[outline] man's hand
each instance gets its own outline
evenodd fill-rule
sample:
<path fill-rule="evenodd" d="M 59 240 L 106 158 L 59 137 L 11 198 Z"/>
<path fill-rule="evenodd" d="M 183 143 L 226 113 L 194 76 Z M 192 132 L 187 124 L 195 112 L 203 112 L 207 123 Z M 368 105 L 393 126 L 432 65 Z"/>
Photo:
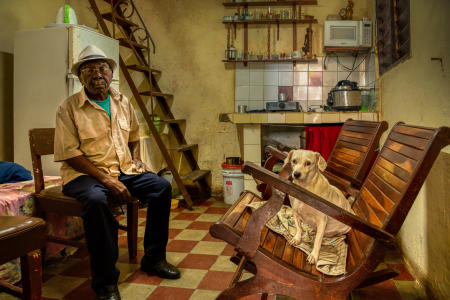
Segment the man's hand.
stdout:
<path fill-rule="evenodd" d="M 139 159 L 137 158 L 135 158 L 132 160 L 135 165 L 137 170 L 139 171 L 142 170 L 147 172 L 151 172 L 151 169 L 144 163 Z"/>
<path fill-rule="evenodd" d="M 93 165 L 86 157 L 82 156 L 76 156 L 65 161 L 74 169 L 81 173 L 89 175 L 95 178 L 109 189 L 113 195 L 116 199 L 122 202 L 131 202 L 132 200 L 131 195 L 125 185 L 117 179 L 108 175 L 104 172 Z"/>
<path fill-rule="evenodd" d="M 136 142 L 129 142 L 128 145 L 132 158 L 132 160 L 138 171 L 142 171 L 151 172 L 151 170 L 146 164 L 142 162 L 140 155 L 140 142 L 138 141 L 134 141 Z"/>
<path fill-rule="evenodd" d="M 130 193 L 124 184 L 117 179 L 113 177 L 107 176 L 102 182 L 111 192 L 113 194 L 114 198 L 119 200 L 121 202 L 130 202 L 132 201 L 132 197 Z"/>

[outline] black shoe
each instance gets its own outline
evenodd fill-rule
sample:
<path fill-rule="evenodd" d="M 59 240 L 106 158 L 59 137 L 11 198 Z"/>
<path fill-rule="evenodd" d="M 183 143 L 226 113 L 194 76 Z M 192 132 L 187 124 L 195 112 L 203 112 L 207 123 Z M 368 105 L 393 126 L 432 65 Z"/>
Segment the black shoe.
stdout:
<path fill-rule="evenodd" d="M 117 285 L 109 285 L 102 288 L 97 291 L 97 300 L 121 300 L 121 298 Z"/>
<path fill-rule="evenodd" d="M 176 279 L 180 278 L 180 273 L 178 269 L 176 267 L 169 263 L 164 259 L 163 259 L 151 266 L 143 264 L 141 266 L 141 270 L 147 273 L 153 273 L 162 278 L 171 279 Z"/>

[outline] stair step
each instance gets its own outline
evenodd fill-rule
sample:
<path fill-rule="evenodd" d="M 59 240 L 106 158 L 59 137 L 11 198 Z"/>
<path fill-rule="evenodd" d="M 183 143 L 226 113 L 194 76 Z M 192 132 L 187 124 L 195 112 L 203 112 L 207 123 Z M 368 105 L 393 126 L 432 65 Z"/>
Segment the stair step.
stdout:
<path fill-rule="evenodd" d="M 143 45 L 140 44 L 134 41 L 123 38 L 119 38 L 119 44 L 122 46 L 130 48 L 132 47 L 128 44 L 130 43 L 136 48 L 144 50 L 147 50 L 147 46 Z"/>
<path fill-rule="evenodd" d="M 211 171 L 209 170 L 202 170 L 198 169 L 186 174 L 182 175 L 181 178 L 184 181 L 190 181 L 195 182 L 205 177 L 211 173 Z"/>
<path fill-rule="evenodd" d="M 183 119 L 167 119 L 165 120 L 161 120 L 161 122 L 168 123 L 168 124 L 179 123 L 177 124 L 185 122 L 187 120 Z"/>
<path fill-rule="evenodd" d="M 184 144 L 186 145 L 181 145 L 177 147 L 171 148 L 168 149 L 172 150 L 177 150 L 179 152 L 187 151 L 192 149 L 198 147 L 198 144 Z"/>
<path fill-rule="evenodd" d="M 162 97 L 167 98 L 174 96 L 170 94 L 161 93 L 163 92 L 149 91 L 144 91 L 146 92 L 142 92 L 139 94 L 146 96 Z"/>
<path fill-rule="evenodd" d="M 146 72 L 159 73 L 160 75 L 161 71 L 159 70 L 153 69 L 149 67 L 135 64 L 133 65 L 127 65 L 127 68 L 137 71 L 143 72 L 148 73 Z"/>
<path fill-rule="evenodd" d="M 138 25 L 131 21 L 121 16 L 115 15 L 114 17 L 118 24 L 122 26 L 123 27 L 138 27 Z M 111 22 L 114 22 L 114 20 L 111 12 L 106 13 L 102 14 L 103 18 Z"/>

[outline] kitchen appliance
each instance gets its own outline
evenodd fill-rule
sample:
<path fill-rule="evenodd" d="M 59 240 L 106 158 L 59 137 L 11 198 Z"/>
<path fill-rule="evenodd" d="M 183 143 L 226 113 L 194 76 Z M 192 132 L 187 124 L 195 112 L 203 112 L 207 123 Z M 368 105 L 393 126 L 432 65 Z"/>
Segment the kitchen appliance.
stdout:
<path fill-rule="evenodd" d="M 266 110 L 269 111 L 302 111 L 301 108 L 301 107 L 298 102 L 292 101 L 275 101 L 273 102 L 266 102 Z"/>
<path fill-rule="evenodd" d="M 340 80 L 337 84 L 328 94 L 327 104 L 334 110 L 354 110 L 359 111 L 361 108 L 361 91 L 358 87 L 356 82 L 354 82 L 347 80 Z"/>
<path fill-rule="evenodd" d="M 360 21 L 344 20 L 325 20 L 324 25 L 324 47 L 372 47 L 372 25 L 370 20 L 364 19 Z"/>
<path fill-rule="evenodd" d="M 70 72 L 72 65 L 77 61 L 80 51 L 90 44 L 94 44 L 104 51 L 107 57 L 113 58 L 117 63 L 119 59 L 119 42 L 84 26 L 65 24 L 68 26 L 59 26 L 30 30 L 16 31 L 14 39 L 14 161 L 32 171 L 28 134 L 30 128 L 50 128 L 55 126 L 56 111 L 59 103 L 69 96 L 80 91 L 82 86 L 76 74 Z M 45 156 L 43 160 L 43 168 L 47 170 L 49 175 L 59 175 L 60 163 L 55 163 L 52 156 Z M 120 72 L 116 71 L 113 75 L 111 86 L 115 89 L 119 90 L 119 78 Z"/>

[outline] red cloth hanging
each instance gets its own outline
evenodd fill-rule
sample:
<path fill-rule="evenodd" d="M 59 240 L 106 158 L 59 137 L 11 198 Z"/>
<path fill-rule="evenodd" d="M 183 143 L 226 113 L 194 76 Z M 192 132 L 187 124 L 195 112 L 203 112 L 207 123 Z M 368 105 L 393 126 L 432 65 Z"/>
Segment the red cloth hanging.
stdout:
<path fill-rule="evenodd" d="M 340 132 L 342 126 L 307 126 L 305 130 L 306 149 L 318 152 L 322 155 L 325 160 L 327 160 L 335 144 Z"/>

